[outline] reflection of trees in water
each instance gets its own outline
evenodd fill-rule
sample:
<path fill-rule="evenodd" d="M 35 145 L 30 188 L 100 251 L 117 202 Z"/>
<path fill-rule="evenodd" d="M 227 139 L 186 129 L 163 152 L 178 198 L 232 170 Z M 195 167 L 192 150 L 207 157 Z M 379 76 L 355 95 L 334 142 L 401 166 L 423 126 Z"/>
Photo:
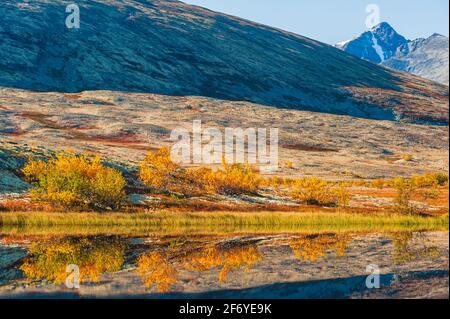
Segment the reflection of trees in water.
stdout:
<path fill-rule="evenodd" d="M 80 282 L 99 282 L 101 273 L 119 271 L 124 262 L 124 256 L 125 244 L 116 237 L 101 238 L 95 237 L 90 238 L 67 238 L 36 242 L 29 249 L 29 256 L 24 261 L 20 268 L 29 280 L 35 279 L 40 280 L 45 279 L 54 283 L 59 284 L 64 282 L 69 274 L 66 271 L 66 267 L 71 264 L 78 265 L 80 272 Z"/>
<path fill-rule="evenodd" d="M 336 256 L 341 257 L 345 255 L 347 247 L 350 241 L 350 237 L 346 235 L 328 234 L 321 234 L 317 235 L 306 235 L 300 238 L 296 238 L 295 240 L 291 241 L 290 246 L 293 250 L 295 257 L 302 260 L 306 261 L 315 262 L 322 258 L 326 256 L 329 251 L 334 252 Z"/>
<path fill-rule="evenodd" d="M 395 264 L 400 264 L 409 262 L 415 260 L 419 258 L 437 258 L 441 256 L 441 253 L 439 248 L 435 246 L 426 246 L 428 241 L 425 234 L 421 233 L 404 232 L 400 232 L 392 235 L 392 239 L 394 248 L 393 255 L 393 259 Z M 414 247 L 413 243 L 419 244 L 419 248 L 417 245 Z"/>
<path fill-rule="evenodd" d="M 219 273 L 219 282 L 225 282 L 227 279 L 230 272 L 244 268 L 244 272 L 250 270 L 253 265 L 262 259 L 262 255 L 259 251 L 256 245 L 252 244 L 253 245 L 240 246 L 228 248 L 218 248 L 218 246 L 206 248 L 199 252 L 186 256 L 184 262 L 188 270 L 192 270 L 202 272 L 217 267 L 222 267 Z"/>
<path fill-rule="evenodd" d="M 169 261 L 167 256 L 159 252 L 153 252 L 144 254 L 139 257 L 137 263 L 137 270 L 145 286 L 145 287 L 149 288 L 155 284 L 158 291 L 162 292 L 166 292 L 170 290 L 171 286 L 176 283 L 178 273 L 176 269 Z"/>
<path fill-rule="evenodd" d="M 221 267 L 218 278 L 219 282 L 225 282 L 230 272 L 244 268 L 244 271 L 248 271 L 253 265 L 262 259 L 262 255 L 255 244 L 224 248 L 217 245 L 212 247 L 206 247 L 189 253 L 181 254 L 174 250 L 167 252 L 169 253 L 152 252 L 141 255 L 138 259 L 137 270 L 144 284 L 148 288 L 156 284 L 157 291 L 166 292 L 176 283 L 179 271 L 183 270 L 202 272 L 210 270 L 214 268 Z"/>

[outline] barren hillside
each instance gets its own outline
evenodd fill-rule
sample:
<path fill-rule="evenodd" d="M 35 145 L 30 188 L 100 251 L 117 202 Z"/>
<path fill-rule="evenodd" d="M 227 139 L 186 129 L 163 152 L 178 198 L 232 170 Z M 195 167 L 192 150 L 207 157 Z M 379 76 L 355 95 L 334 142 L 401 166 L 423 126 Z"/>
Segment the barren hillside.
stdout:
<path fill-rule="evenodd" d="M 63 0 L 26 2 L 19 0 L 5 0 L 0 5 L 0 86 L 41 91 L 75 92 L 93 90 L 107 90 L 183 96 L 203 96 L 229 100 L 242 100 L 271 106 L 349 115 L 365 118 L 394 120 L 403 119 L 416 122 L 448 123 L 448 88 L 411 75 L 378 66 L 361 60 L 326 44 L 294 34 L 176 1 L 142 0 L 112 0 L 76 1 L 80 5 L 81 29 L 68 29 L 65 25 L 66 15 L 65 6 L 72 2 Z"/>

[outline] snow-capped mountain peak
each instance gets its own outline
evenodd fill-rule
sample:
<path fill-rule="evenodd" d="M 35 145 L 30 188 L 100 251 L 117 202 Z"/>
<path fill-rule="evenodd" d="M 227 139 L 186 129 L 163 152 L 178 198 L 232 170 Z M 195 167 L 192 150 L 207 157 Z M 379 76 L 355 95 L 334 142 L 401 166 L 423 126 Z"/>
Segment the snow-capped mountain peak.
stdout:
<path fill-rule="evenodd" d="M 376 25 L 371 28 L 370 27 L 370 31 L 375 33 L 380 31 L 385 32 L 390 32 L 395 31 L 389 23 L 385 22 L 382 22 Z"/>
<path fill-rule="evenodd" d="M 409 41 L 400 35 L 386 22 L 382 22 L 352 40 L 341 42 L 335 46 L 347 52 L 367 60 L 378 64 L 383 62 L 391 57 L 395 55 L 396 50 L 399 46 L 408 42 Z"/>
<path fill-rule="evenodd" d="M 373 32 L 372 33 L 372 39 L 373 47 L 378 55 L 382 63 L 383 62 L 385 61 L 385 54 L 382 47 L 378 44 L 377 38 L 375 36 Z"/>
<path fill-rule="evenodd" d="M 448 38 L 440 34 L 436 33 L 425 39 L 421 38 L 410 41 L 396 32 L 394 28 L 386 22 L 382 22 L 363 33 L 359 36 L 350 40 L 338 43 L 335 47 L 368 61 L 415 74 L 448 85 Z"/>

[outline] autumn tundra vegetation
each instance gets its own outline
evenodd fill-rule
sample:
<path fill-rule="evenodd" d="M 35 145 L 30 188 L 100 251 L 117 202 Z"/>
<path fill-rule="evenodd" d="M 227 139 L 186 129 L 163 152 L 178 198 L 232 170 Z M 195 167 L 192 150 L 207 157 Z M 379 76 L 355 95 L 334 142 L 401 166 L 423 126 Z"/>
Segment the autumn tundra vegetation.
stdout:
<path fill-rule="evenodd" d="M 178 193 L 187 196 L 210 194 L 216 194 L 237 195 L 245 193 L 256 193 L 259 187 L 262 183 L 262 178 L 259 174 L 255 173 L 249 165 L 235 164 L 228 164 L 223 160 L 222 169 L 215 171 L 208 167 L 204 167 L 193 169 L 185 169 L 171 161 L 169 148 L 162 148 L 156 152 L 148 154 L 140 166 L 140 178 L 142 182 L 156 192 L 169 193 Z"/>
<path fill-rule="evenodd" d="M 114 169 L 105 167 L 101 162 L 100 157 L 89 158 L 84 155 L 79 156 L 72 154 L 60 154 L 46 162 L 39 160 L 30 160 L 28 164 L 22 170 L 26 180 L 37 186 L 31 192 L 32 199 L 49 202 L 55 205 L 70 209 L 104 209 L 107 207 L 114 209 L 120 208 L 125 199 L 125 193 L 124 189 L 126 182 L 121 173 Z"/>
<path fill-rule="evenodd" d="M 148 196 L 164 200 L 168 203 L 182 203 L 187 200 L 204 203 L 205 198 L 212 199 L 218 203 L 225 199 L 247 197 L 264 199 L 277 197 L 292 204 L 271 208 L 266 204 L 267 211 L 306 212 L 305 208 L 312 213 L 318 209 L 331 209 L 342 212 L 356 212 L 352 201 L 354 197 L 380 192 L 391 201 L 389 212 L 400 215 L 411 215 L 422 214 L 424 210 L 417 206 L 417 202 L 439 202 L 444 208 L 440 213 L 448 214 L 448 200 L 442 199 L 448 192 L 448 175 L 440 173 L 433 173 L 389 180 L 382 179 L 369 181 L 365 180 L 329 181 L 314 177 L 292 178 L 275 176 L 269 177 L 261 175 L 257 169 L 249 165 L 222 163 L 220 168 L 202 167 L 184 167 L 171 161 L 169 148 L 162 148 L 148 153 L 131 177 L 129 172 L 123 172 L 94 154 L 76 154 L 72 152 L 60 153 L 46 160 L 30 158 L 22 170 L 23 178 L 34 186 L 29 192 L 31 200 L 28 207 L 36 207 L 35 211 L 49 210 L 55 212 L 95 212 L 116 211 L 124 213 L 131 212 L 153 211 L 161 208 L 160 204 L 148 203 L 145 207 L 135 205 L 130 201 L 129 180 L 133 179 L 141 185 L 141 191 Z M 16 206 L 3 203 L 2 209 L 8 211 L 22 211 L 23 206 Z M 242 205 L 242 211 L 261 211 L 248 206 Z M 191 211 L 201 211 L 205 206 L 194 206 Z M 170 205 L 163 208 L 170 210 Z M 209 209 L 219 211 L 221 206 L 216 209 Z"/>

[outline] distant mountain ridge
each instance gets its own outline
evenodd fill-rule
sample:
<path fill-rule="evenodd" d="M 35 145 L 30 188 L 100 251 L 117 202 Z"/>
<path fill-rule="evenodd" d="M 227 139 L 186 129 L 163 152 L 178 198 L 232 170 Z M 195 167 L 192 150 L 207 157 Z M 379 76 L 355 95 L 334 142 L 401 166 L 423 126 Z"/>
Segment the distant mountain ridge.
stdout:
<path fill-rule="evenodd" d="M 449 81 L 449 38 L 439 34 L 435 34 L 425 39 L 422 38 L 414 40 L 403 45 L 398 48 L 395 55 L 383 63 L 383 65 L 400 70 L 401 70 L 448 85 Z"/>
<path fill-rule="evenodd" d="M 414 74 L 440 83 L 448 85 L 449 81 L 449 38 L 435 33 L 427 39 L 420 38 L 411 41 L 398 34 L 388 23 L 382 22 L 368 31 L 351 40 L 339 43 L 335 45 L 339 49 L 363 59 L 371 62 Z"/>
<path fill-rule="evenodd" d="M 36 0 L 29 2 L 18 0 L 5 0 L 0 2 L 0 86 L 38 91 L 74 92 L 104 90 L 183 96 L 202 96 L 235 101 L 240 100 L 278 107 L 354 116 L 363 118 L 433 123 L 448 123 L 448 93 L 446 87 L 411 75 L 378 66 L 354 57 L 331 46 L 299 35 L 177 1 L 151 0 L 79 0 L 81 19 L 80 29 L 68 29 L 65 24 L 67 14 L 64 8 L 72 1 L 54 0 Z"/>

